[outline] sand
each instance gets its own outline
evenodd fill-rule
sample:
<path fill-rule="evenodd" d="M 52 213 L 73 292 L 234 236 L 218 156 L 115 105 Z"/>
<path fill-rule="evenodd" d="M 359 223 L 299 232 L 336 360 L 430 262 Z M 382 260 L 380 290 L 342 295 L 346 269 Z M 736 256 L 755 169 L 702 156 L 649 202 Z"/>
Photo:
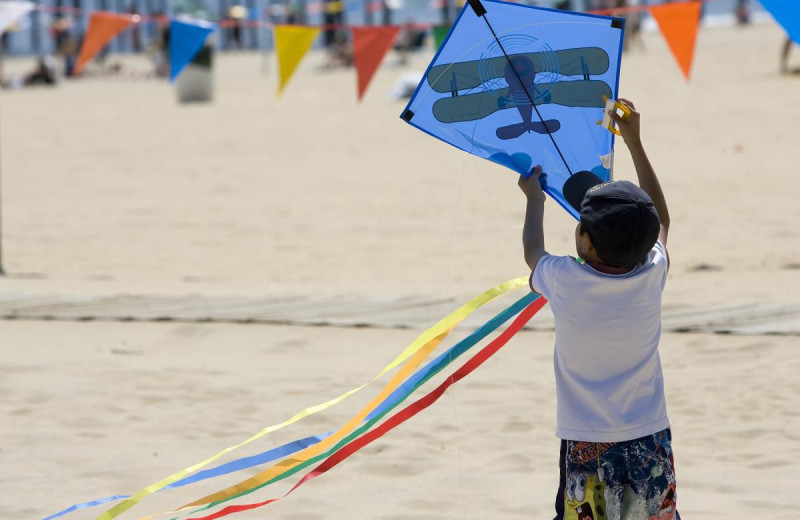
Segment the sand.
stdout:
<path fill-rule="evenodd" d="M 125 76 L 65 82 L 56 88 L 0 93 L 0 159 L 2 163 L 3 268 L 0 296 L 116 294 L 274 296 L 353 295 L 367 297 L 446 296 L 460 302 L 504 280 L 526 274 L 519 241 L 524 205 L 513 175 L 423 135 L 397 119 L 405 103 L 386 99 L 399 76 L 424 68 L 432 53 L 417 54 L 406 67 L 389 55 L 361 104 L 357 103 L 354 71 L 321 71 L 322 54 L 310 54 L 280 100 L 276 100 L 275 63 L 255 52 L 217 56 L 215 102 L 182 107 L 168 84 L 137 77 L 149 68 L 145 58 L 124 58 Z M 136 490 L 369 379 L 415 338 L 419 331 L 220 324 L 0 321 L 0 519 L 41 519 L 74 503 Z M 686 83 L 659 35 L 644 35 L 645 51 L 635 50 L 624 57 L 621 92 L 642 110 L 644 140 L 667 193 L 673 224 L 669 245 L 673 263 L 664 302 L 669 309 L 796 304 L 799 284 L 796 121 L 800 78 L 777 75 L 782 33 L 774 25 L 701 31 L 691 83 Z M 436 405 L 283 501 L 238 518 L 367 519 L 550 518 L 557 477 L 551 332 L 523 332 L 493 359 L 446 394 Z M 795 518 L 794 479 L 800 467 L 797 336 L 738 336 L 668 333 L 661 344 L 679 480 L 679 508 L 684 518 Z M 383 384 L 378 382 L 342 404 L 223 458 L 260 452 L 290 440 L 336 428 L 369 401 Z M 175 507 L 238 480 L 228 477 L 152 496 L 121 518 L 133 518 Z M 547 203 L 547 248 L 556 253 L 571 254 L 573 222 L 554 203 Z M 616 178 L 634 178 L 630 162 L 618 145 Z M 250 496 L 261 501 L 284 493 L 296 478 Z M 3 66 L 6 75 L 29 67 L 29 60 L 10 60 Z M 65 517 L 94 518 L 102 508 Z"/>

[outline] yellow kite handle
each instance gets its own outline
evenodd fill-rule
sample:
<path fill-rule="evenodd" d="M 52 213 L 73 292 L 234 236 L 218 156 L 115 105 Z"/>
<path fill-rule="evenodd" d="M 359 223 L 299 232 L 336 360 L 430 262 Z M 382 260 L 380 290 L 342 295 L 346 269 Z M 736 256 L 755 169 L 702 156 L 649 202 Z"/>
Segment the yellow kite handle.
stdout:
<path fill-rule="evenodd" d="M 604 119 L 596 124 L 603 125 L 610 131 L 617 136 L 621 136 L 621 132 L 614 126 L 614 121 L 608 117 L 607 111 L 612 110 L 620 110 L 622 113 L 622 119 L 627 121 L 631 116 L 631 111 L 629 107 L 620 101 L 610 100 L 605 95 L 602 100 L 606 103 L 604 111 Z"/>
<path fill-rule="evenodd" d="M 631 116 L 631 109 L 625 104 L 619 101 L 615 101 L 614 104 L 614 110 L 618 109 L 622 111 L 622 119 L 625 120 L 629 119 Z"/>

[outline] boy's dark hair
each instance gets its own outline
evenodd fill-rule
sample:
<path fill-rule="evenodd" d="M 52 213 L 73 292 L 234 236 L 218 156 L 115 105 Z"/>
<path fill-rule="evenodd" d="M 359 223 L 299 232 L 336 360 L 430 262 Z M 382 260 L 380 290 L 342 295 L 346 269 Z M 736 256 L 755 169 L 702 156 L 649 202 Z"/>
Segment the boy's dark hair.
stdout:
<path fill-rule="evenodd" d="M 634 184 L 627 181 L 604 182 L 591 172 L 585 171 L 574 174 L 565 184 L 563 192 L 568 201 L 580 214 L 581 232 L 587 232 L 600 259 L 609 266 L 630 268 L 644 260 L 658 238 L 660 227 L 659 217 L 652 201 L 645 191 Z"/>

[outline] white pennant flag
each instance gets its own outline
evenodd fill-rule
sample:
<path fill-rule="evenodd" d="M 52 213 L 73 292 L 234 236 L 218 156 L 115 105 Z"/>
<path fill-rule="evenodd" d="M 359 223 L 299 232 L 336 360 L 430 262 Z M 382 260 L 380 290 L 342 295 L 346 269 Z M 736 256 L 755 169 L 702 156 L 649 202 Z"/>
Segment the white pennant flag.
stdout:
<path fill-rule="evenodd" d="M 34 3 L 26 1 L 2 1 L 0 4 L 0 34 L 2 34 L 22 17 L 35 8 Z"/>

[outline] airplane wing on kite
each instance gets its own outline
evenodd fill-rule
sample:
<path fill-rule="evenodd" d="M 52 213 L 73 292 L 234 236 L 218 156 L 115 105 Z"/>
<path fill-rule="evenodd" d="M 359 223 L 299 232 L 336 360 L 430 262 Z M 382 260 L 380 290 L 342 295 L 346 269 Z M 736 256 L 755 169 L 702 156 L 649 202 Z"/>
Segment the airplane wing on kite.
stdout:
<path fill-rule="evenodd" d="M 401 117 L 411 125 L 456 147 L 509 168 L 526 176 L 539 163 L 547 174 L 545 191 L 577 219 L 577 214 L 565 200 L 563 187 L 568 178 L 579 171 L 591 171 L 603 180 L 609 180 L 612 174 L 614 135 L 597 124 L 603 117 L 605 98 L 617 99 L 624 25 L 624 19 L 529 6 L 496 0 L 468 0 L 434 58 Z"/>

